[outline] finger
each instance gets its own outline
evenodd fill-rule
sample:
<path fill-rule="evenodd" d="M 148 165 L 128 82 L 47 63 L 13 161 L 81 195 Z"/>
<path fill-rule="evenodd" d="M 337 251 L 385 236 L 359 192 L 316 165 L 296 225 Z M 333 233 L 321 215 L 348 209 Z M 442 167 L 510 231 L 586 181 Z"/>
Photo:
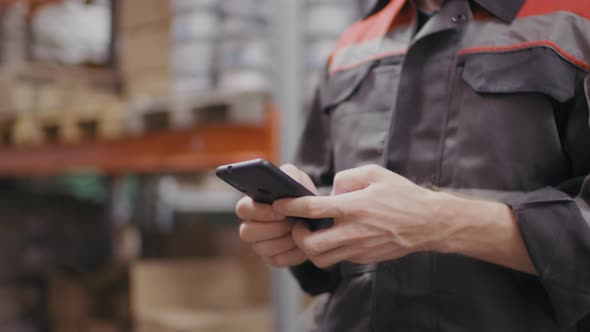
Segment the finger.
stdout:
<path fill-rule="evenodd" d="M 300 170 L 295 166 L 291 164 L 287 164 L 280 166 L 281 170 L 312 192 L 317 195 L 318 193 L 317 189 L 314 183 L 311 179 L 308 174 Z"/>
<path fill-rule="evenodd" d="M 349 231 L 348 225 L 334 226 L 328 229 L 320 230 L 312 233 L 303 222 L 298 222 L 293 228 L 291 234 L 295 243 L 308 257 L 317 256 L 325 253 L 347 244 L 348 244 L 355 235 Z"/>
<path fill-rule="evenodd" d="M 322 254 L 315 256 L 310 256 L 310 260 L 319 268 L 323 269 L 328 268 L 332 266 L 341 262 L 346 261 L 351 257 L 358 255 L 360 250 L 358 248 L 351 246 L 343 246 Z"/>
<path fill-rule="evenodd" d="M 296 222 L 292 229 L 291 233 L 291 237 L 292 237 L 296 246 L 302 249 L 304 249 L 304 247 L 306 240 L 309 236 L 313 234 L 309 229 L 307 225 L 303 222 Z"/>
<path fill-rule="evenodd" d="M 272 257 L 261 256 L 262 261 L 268 265 L 272 266 L 272 264 L 273 264 Z"/>
<path fill-rule="evenodd" d="M 273 223 L 248 220 L 242 223 L 239 230 L 240 238 L 247 243 L 252 243 L 280 238 L 290 233 L 293 226 L 293 224 L 289 222 L 275 222 Z"/>
<path fill-rule="evenodd" d="M 236 213 L 239 218 L 243 220 L 255 220 L 261 222 L 274 222 L 286 219 L 284 216 L 279 214 L 273 209 L 271 205 L 258 203 L 249 197 L 244 197 L 237 203 L 236 208 Z"/>
<path fill-rule="evenodd" d="M 352 193 L 335 196 L 309 196 L 297 198 L 288 198 L 275 201 L 272 206 L 276 213 L 285 216 L 314 219 L 329 218 L 339 218 L 345 216 L 352 206 L 356 205 L 355 199 L 359 196 Z"/>
<path fill-rule="evenodd" d="M 304 253 L 298 248 L 293 249 L 286 252 L 275 256 L 271 258 L 271 265 L 275 267 L 289 267 L 299 265 L 307 261 L 308 260 Z"/>
<path fill-rule="evenodd" d="M 297 248 L 293 239 L 289 233 L 288 235 L 281 237 L 281 238 L 258 242 L 253 244 L 253 248 L 254 252 L 260 256 L 265 257 L 270 257 L 278 255 L 288 251 L 292 249 Z"/>
<path fill-rule="evenodd" d="M 384 172 L 390 172 L 379 166 L 375 165 L 367 165 L 361 167 L 345 170 L 338 173 L 335 176 L 332 190 L 335 195 L 339 195 L 345 193 L 352 192 L 364 189 L 372 183 L 377 181 L 383 177 Z"/>

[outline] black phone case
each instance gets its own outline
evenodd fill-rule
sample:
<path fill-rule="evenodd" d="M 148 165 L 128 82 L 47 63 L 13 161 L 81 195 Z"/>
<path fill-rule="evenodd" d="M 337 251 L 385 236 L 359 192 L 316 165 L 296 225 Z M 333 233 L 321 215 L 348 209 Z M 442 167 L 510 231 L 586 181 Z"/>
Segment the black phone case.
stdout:
<path fill-rule="evenodd" d="M 283 198 L 294 198 L 306 196 L 313 196 L 314 194 L 270 162 L 262 159 L 256 159 L 233 164 L 220 166 L 217 170 L 216 175 L 221 179 L 259 203 L 270 204 L 276 200 Z M 333 223 L 333 219 L 312 219 L 296 218 L 305 221 L 309 228 L 313 231 L 330 227 Z"/>

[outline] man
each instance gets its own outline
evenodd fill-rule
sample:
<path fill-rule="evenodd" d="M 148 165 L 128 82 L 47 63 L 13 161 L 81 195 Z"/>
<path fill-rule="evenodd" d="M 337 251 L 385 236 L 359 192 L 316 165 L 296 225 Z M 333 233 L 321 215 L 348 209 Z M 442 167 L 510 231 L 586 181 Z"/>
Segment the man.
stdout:
<path fill-rule="evenodd" d="M 302 141 L 296 165 L 282 168 L 309 188 L 332 187 L 330 196 L 286 199 L 267 207 L 244 197 L 236 208 L 242 220 L 241 235 L 271 266 L 290 267 L 304 290 L 311 294 L 330 293 L 330 299 L 318 324 L 318 331 L 528 331 L 541 332 L 590 331 L 590 2 L 583 0 L 459 0 L 435 1 L 387 0 L 376 3 L 373 13 L 347 30 L 331 56 Z M 312 218 L 334 217 L 335 223 L 331 228 L 311 233 L 303 224 L 286 220 L 286 216 Z"/>

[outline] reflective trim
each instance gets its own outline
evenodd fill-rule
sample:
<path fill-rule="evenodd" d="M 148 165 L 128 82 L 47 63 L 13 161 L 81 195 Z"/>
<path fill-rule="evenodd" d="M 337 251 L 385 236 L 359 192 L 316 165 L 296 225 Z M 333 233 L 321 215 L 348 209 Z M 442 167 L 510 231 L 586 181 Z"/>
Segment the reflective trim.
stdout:
<path fill-rule="evenodd" d="M 410 24 L 393 30 L 382 39 L 366 41 L 359 44 L 347 46 L 337 50 L 332 56 L 332 60 L 330 66 L 330 72 L 336 72 L 350 69 L 368 62 L 391 56 L 405 54 L 412 38 L 413 27 Z"/>
<path fill-rule="evenodd" d="M 466 26 L 462 49 L 459 54 L 464 55 L 476 53 L 506 52 L 535 47 L 546 47 L 552 49 L 566 60 L 586 71 L 590 71 L 590 37 L 588 33 L 590 29 L 590 20 L 569 12 L 560 11 L 552 14 L 540 16 L 533 16 L 516 19 L 512 24 L 508 25 L 498 20 L 473 21 Z"/>

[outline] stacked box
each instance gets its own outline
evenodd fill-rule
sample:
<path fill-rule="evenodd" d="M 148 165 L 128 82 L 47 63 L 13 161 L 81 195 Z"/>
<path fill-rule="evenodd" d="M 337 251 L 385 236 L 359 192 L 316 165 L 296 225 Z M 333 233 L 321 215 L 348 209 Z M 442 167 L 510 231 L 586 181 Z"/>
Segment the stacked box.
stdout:
<path fill-rule="evenodd" d="M 42 62 L 72 65 L 81 65 L 85 64 L 104 65 L 108 64 L 110 57 L 112 19 L 110 2 L 104 1 L 64 1 L 53 0 L 49 1 L 30 1 L 33 7 L 29 21 L 30 41 L 30 55 L 33 60 Z"/>
<path fill-rule="evenodd" d="M 270 88 L 270 73 L 271 69 L 270 48 L 270 28 L 271 2 L 267 0 L 221 0 L 222 23 L 221 32 L 222 30 L 221 62 L 219 68 L 219 89 L 223 91 L 242 92 L 267 92 Z"/>
<path fill-rule="evenodd" d="M 212 91 L 214 86 L 214 72 L 216 55 L 218 47 L 220 18 L 217 1 L 205 0 L 174 0 L 172 4 L 173 17 L 172 22 L 172 42 L 171 46 L 173 79 L 172 88 L 172 95 L 178 98 L 187 98 L 206 94 Z"/>
<path fill-rule="evenodd" d="M 141 96 L 154 97 L 164 97 L 169 95 L 171 82 L 170 35 L 171 12 L 169 2 L 160 0 L 127 0 L 115 2 L 119 5 L 118 33 L 119 37 L 117 49 L 119 66 L 124 77 L 127 95 L 132 98 Z"/>
<path fill-rule="evenodd" d="M 176 0 L 171 2 L 158 0 L 121 0 L 119 31 L 120 31 L 119 62 L 125 78 L 128 96 L 134 99 L 140 97 L 156 98 L 173 96 L 177 97 L 190 96 L 207 93 L 213 90 L 215 61 L 219 36 L 219 21 L 218 2 L 209 0 Z"/>

